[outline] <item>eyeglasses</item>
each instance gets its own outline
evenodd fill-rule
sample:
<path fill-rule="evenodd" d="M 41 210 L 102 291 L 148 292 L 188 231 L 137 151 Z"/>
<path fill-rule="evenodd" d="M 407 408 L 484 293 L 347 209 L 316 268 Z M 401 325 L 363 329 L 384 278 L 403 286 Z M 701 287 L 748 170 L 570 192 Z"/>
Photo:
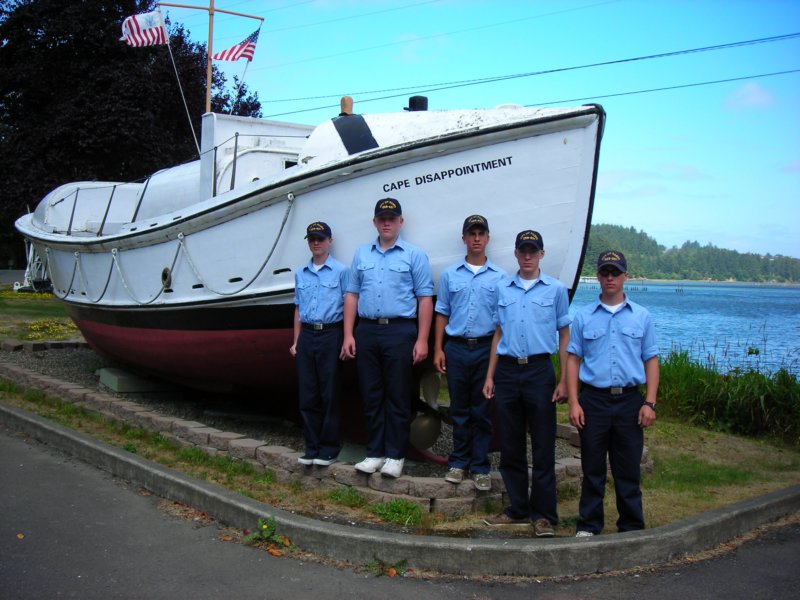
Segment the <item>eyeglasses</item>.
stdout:
<path fill-rule="evenodd" d="M 623 272 L 617 269 L 604 269 L 598 272 L 599 276 L 604 277 L 608 277 L 610 274 L 610 276 L 617 277 L 621 276 Z"/>

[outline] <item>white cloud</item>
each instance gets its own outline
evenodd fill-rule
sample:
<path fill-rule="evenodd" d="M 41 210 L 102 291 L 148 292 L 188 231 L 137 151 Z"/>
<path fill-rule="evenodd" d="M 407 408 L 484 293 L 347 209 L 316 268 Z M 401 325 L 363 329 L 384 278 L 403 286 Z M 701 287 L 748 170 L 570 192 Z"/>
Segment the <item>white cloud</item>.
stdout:
<path fill-rule="evenodd" d="M 756 108 L 764 108 L 771 107 L 775 102 L 774 96 L 765 89 L 756 83 L 752 82 L 748 82 L 727 96 L 724 102 L 725 109 L 734 110 L 746 110 Z"/>

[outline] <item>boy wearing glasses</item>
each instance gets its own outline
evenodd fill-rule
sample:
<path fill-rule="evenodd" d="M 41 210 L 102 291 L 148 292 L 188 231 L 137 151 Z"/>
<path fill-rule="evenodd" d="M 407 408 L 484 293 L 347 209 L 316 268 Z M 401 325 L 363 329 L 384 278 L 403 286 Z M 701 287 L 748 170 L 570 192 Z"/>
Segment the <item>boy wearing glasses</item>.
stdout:
<path fill-rule="evenodd" d="M 659 381 L 659 359 L 654 326 L 650 313 L 640 305 L 629 300 L 624 293 L 624 284 L 627 279 L 627 262 L 622 252 L 611 250 L 600 254 L 597 263 L 597 278 L 601 287 L 601 294 L 597 301 L 579 310 L 572 323 L 567 362 L 567 383 L 570 421 L 580 432 L 583 477 L 576 537 L 590 537 L 601 532 L 604 525 L 603 502 L 606 478 L 606 454 L 608 454 L 615 488 L 618 516 L 617 527 L 620 532 L 643 529 L 645 525 L 640 484 L 640 466 L 644 440 L 643 429 L 655 422 L 657 392 Z M 639 385 L 646 385 L 645 398 L 639 391 Z"/>

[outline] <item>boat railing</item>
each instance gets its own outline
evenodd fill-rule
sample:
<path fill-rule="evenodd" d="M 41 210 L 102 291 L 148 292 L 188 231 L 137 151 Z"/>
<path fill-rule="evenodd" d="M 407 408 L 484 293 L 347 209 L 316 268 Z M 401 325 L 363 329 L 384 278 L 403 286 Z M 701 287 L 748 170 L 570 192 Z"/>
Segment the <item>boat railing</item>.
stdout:
<path fill-rule="evenodd" d="M 141 180 L 103 184 L 76 185 L 63 196 L 51 202 L 49 206 L 54 207 L 63 202 L 72 201 L 68 218 L 65 211 L 54 211 L 45 215 L 45 224 L 68 236 L 93 234 L 99 237 L 116 233 L 122 227 L 136 222 L 141 215 L 142 208 L 151 190 L 150 184 L 156 174 Z M 283 169 L 296 165 L 297 149 L 291 142 L 284 146 L 274 142 L 283 138 L 290 140 L 306 139 L 307 136 L 251 134 L 237 132 L 201 154 L 213 153 L 213 161 L 210 196 L 215 198 L 219 193 L 219 179 L 226 170 L 230 169 L 230 181 L 227 192 L 235 188 L 240 157 L 246 153 L 261 152 L 283 155 Z M 232 150 L 232 157 L 223 165 L 218 164 L 223 152 Z M 120 194 L 119 188 L 130 187 L 130 193 Z M 85 223 L 85 227 L 77 226 L 78 219 Z M 128 211 L 130 216 L 122 216 Z"/>
<path fill-rule="evenodd" d="M 233 141 L 233 155 L 230 163 L 231 179 L 227 191 L 233 190 L 235 186 L 238 160 L 243 154 L 255 151 L 290 155 L 296 160 L 288 161 L 292 164 L 285 164 L 284 168 L 296 165 L 300 150 L 294 148 L 273 146 L 272 142 L 281 139 L 305 140 L 309 136 L 297 135 L 253 134 L 235 132 L 234 134 L 214 146 L 209 152 L 213 152 L 212 193 L 213 198 L 219 193 L 218 186 L 220 173 L 219 168 L 219 153 L 230 146 Z M 250 138 L 257 139 L 257 143 L 240 146 L 240 138 Z M 265 141 L 262 146 L 261 140 Z"/>

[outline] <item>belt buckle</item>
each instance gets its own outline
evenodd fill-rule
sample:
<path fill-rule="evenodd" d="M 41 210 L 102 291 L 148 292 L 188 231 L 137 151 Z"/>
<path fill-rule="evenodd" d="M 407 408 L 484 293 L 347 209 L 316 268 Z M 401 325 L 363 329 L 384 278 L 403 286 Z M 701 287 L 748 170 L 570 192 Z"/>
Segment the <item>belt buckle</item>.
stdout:
<path fill-rule="evenodd" d="M 324 329 L 324 324 L 320 323 L 314 323 L 312 326 L 314 331 L 319 331 Z"/>
<path fill-rule="evenodd" d="M 389 323 L 389 319 L 387 318 L 378 318 L 377 320 L 379 325 L 388 325 Z"/>
<path fill-rule="evenodd" d="M 609 392 L 613 395 L 621 395 L 623 392 L 623 388 L 621 387 L 611 387 Z"/>
<path fill-rule="evenodd" d="M 517 364 L 521 365 L 525 365 L 528 364 L 528 357 L 524 357 L 520 358 L 516 358 L 516 360 Z"/>
<path fill-rule="evenodd" d="M 469 346 L 473 346 L 478 344 L 478 339 L 476 338 L 465 338 L 466 344 Z"/>

